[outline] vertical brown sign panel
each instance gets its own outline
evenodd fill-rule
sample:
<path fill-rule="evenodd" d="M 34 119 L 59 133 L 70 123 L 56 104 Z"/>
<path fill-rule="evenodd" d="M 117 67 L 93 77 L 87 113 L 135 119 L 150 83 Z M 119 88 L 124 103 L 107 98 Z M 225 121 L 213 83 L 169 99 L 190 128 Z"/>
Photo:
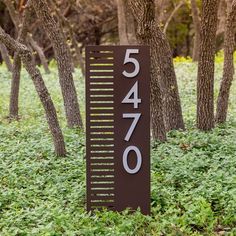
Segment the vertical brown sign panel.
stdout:
<path fill-rule="evenodd" d="M 106 207 L 114 210 L 121 211 L 127 208 L 135 210 L 139 207 L 144 214 L 149 214 L 150 210 L 150 104 L 150 63 L 149 48 L 145 46 L 90 46 L 86 48 L 86 95 L 87 143 L 87 208 L 90 210 Z"/>

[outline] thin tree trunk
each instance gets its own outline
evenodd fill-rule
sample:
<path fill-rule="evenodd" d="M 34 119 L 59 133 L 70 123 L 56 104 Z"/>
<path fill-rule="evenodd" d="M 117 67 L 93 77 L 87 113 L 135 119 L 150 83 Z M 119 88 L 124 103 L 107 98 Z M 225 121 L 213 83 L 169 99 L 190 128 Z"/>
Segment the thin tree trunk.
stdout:
<path fill-rule="evenodd" d="M 196 0 L 191 0 L 192 15 L 194 27 L 195 34 L 194 36 L 193 57 L 193 61 L 198 61 L 199 57 L 200 39 L 200 29 L 201 25 L 199 16 L 199 12 Z"/>
<path fill-rule="evenodd" d="M 214 126 L 214 65 L 215 65 L 214 61 L 216 40 L 217 20 L 217 12 L 219 0 L 203 0 L 202 6 L 201 33 L 200 51 L 199 56 L 198 72 L 197 93 L 197 127 L 201 130 L 206 131 L 211 130 Z"/>
<path fill-rule="evenodd" d="M 49 74 L 50 72 L 50 71 L 47 60 L 42 49 L 38 44 L 32 37 L 33 36 L 28 36 L 28 40 L 32 47 L 37 53 L 40 59 L 42 65 L 46 73 Z"/>
<path fill-rule="evenodd" d="M 18 52 L 24 64 L 26 69 L 31 77 L 42 104 L 45 110 L 48 123 L 53 139 L 54 144 L 55 152 L 57 156 L 65 156 L 66 152 L 64 140 L 63 135 L 58 122 L 56 110 L 53 103 L 49 93 L 45 85 L 42 77 L 39 70 L 36 67 L 32 58 L 32 54 L 31 54 L 29 49 L 24 45 L 16 41 L 6 34 L 0 26 L 0 42 L 4 43 L 10 49 Z"/>
<path fill-rule="evenodd" d="M 16 52 L 14 56 L 13 70 L 12 73 L 11 90 L 10 94 L 9 113 L 9 119 L 13 120 L 15 119 L 17 120 L 19 116 L 19 97 L 20 83 L 21 65 L 21 60 L 18 53 Z"/>
<path fill-rule="evenodd" d="M 57 4 L 55 0 L 51 0 L 51 5 L 54 6 L 56 12 L 58 16 L 58 20 L 60 21 L 62 26 L 64 25 L 69 31 L 70 38 L 74 49 L 75 49 L 76 59 L 77 63 L 80 66 L 83 77 L 85 77 L 85 65 L 83 57 L 77 42 L 75 33 L 73 27 L 68 19 L 61 13 L 60 9 L 58 9 Z"/>
<path fill-rule="evenodd" d="M 116 0 L 117 2 L 118 21 L 118 29 L 119 33 L 120 45 L 127 45 L 129 44 L 128 37 L 126 29 L 126 21 L 125 4 L 125 0 Z"/>
<path fill-rule="evenodd" d="M 183 1 L 180 1 L 175 7 L 173 11 L 171 13 L 166 22 L 163 30 L 164 34 L 166 34 L 166 32 L 170 23 L 174 16 L 178 11 L 184 3 Z"/>
<path fill-rule="evenodd" d="M 152 87 L 160 86 L 162 99 L 163 99 L 163 114 L 165 125 L 167 131 L 179 129 L 185 129 L 184 125 L 180 100 L 176 76 L 174 69 L 173 60 L 171 50 L 167 39 L 159 27 L 157 22 L 155 18 L 155 5 L 153 0 L 141 0 L 133 1 L 129 0 L 129 3 L 138 24 L 137 36 L 140 44 L 145 44 L 150 45 L 151 55 L 151 59 L 153 67 L 152 77 Z M 154 98 L 151 100 L 155 101 L 160 98 L 155 98 L 156 94 L 153 93 Z M 160 108 L 153 107 L 153 110 L 157 110 Z M 151 105 L 156 106 L 156 103 Z"/>
<path fill-rule="evenodd" d="M 12 63 L 10 59 L 10 57 L 7 49 L 4 44 L 0 44 L 0 52 L 2 56 L 2 58 L 6 65 L 9 72 L 12 72 L 13 68 Z"/>
<path fill-rule="evenodd" d="M 21 64 L 21 60 L 17 52 L 15 52 L 14 55 L 11 84 L 10 100 L 9 107 L 9 117 L 11 120 L 18 119 L 19 113 L 19 104 L 18 106 L 19 98 L 20 82 Z M 14 6 L 14 2 L 10 0 L 4 0 L 4 2 L 9 12 L 11 18 L 14 24 L 17 34 L 18 39 L 20 38 L 19 35 L 20 27 L 21 27 L 19 15 L 18 15 Z"/>
<path fill-rule="evenodd" d="M 59 74 L 60 83 L 63 97 L 67 121 L 69 127 L 78 127 L 83 128 L 80 112 L 77 95 L 73 79 L 72 70 L 72 62 L 68 46 L 66 43 L 64 35 L 62 31 L 57 24 L 54 19 L 50 12 L 49 6 L 45 0 L 33 0 L 32 2 L 35 11 L 49 37 L 53 45 L 54 50 L 56 59 L 58 64 Z"/>
<path fill-rule="evenodd" d="M 234 69 L 234 57 L 233 57 L 235 46 L 235 32 L 234 28 L 236 21 L 236 0 L 233 0 L 228 2 L 228 10 L 226 23 L 225 28 L 224 52 L 224 61 L 223 78 L 221 82 L 220 90 L 217 103 L 216 120 L 217 123 L 222 123 L 226 122 L 228 107 L 228 103 L 230 94 L 230 90 L 232 83 L 234 75 L 235 70 Z"/>

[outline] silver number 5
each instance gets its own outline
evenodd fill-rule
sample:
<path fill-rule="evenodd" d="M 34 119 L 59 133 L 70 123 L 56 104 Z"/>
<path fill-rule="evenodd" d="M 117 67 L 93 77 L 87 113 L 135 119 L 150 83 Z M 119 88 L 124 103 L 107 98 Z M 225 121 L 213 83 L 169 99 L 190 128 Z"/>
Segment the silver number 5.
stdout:
<path fill-rule="evenodd" d="M 133 64 L 135 68 L 133 72 L 130 73 L 126 71 L 123 71 L 123 75 L 128 78 L 133 78 L 138 75 L 138 74 L 140 71 L 140 65 L 138 61 L 137 60 L 137 59 L 130 57 L 132 53 L 133 54 L 139 54 L 139 49 L 127 49 L 126 52 L 125 56 L 124 65 L 128 64 L 126 63 L 131 63 Z"/>

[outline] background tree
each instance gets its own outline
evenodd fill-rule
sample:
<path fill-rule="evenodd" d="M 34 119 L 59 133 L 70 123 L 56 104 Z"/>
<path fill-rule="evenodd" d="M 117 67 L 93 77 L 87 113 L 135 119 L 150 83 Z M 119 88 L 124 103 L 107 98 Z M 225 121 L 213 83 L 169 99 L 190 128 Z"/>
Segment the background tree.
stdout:
<path fill-rule="evenodd" d="M 198 71 L 197 92 L 197 127 L 201 130 L 207 131 L 212 129 L 214 126 L 214 67 L 215 49 L 216 41 L 217 19 L 217 12 L 218 8 L 219 0 L 203 0 L 202 5 L 201 30 L 201 35 L 199 57 Z"/>
<path fill-rule="evenodd" d="M 191 4 L 192 14 L 194 29 L 194 38 L 193 53 L 192 55 L 193 61 L 198 61 L 199 57 L 200 41 L 200 22 L 199 11 L 196 0 L 191 0 Z"/>
<path fill-rule="evenodd" d="M 151 89 L 153 89 L 151 96 L 152 96 L 152 109 L 156 112 L 160 111 L 161 104 L 157 104 L 161 101 L 160 97 L 155 97 L 159 95 L 158 88 L 160 88 L 161 92 L 163 115 L 166 130 L 168 131 L 176 129 L 184 129 L 184 125 L 182 113 L 181 104 L 179 96 L 178 88 L 173 62 L 171 50 L 168 42 L 164 34 L 159 27 L 156 20 L 155 11 L 155 6 L 154 1 L 140 0 L 138 1 L 129 1 L 130 6 L 133 12 L 133 14 L 138 24 L 137 35 L 139 43 L 146 45 L 150 45 L 151 57 L 152 70 Z M 153 114 L 155 120 L 161 117 L 161 113 L 157 115 Z M 153 124 L 153 129 L 159 128 Z"/>
<path fill-rule="evenodd" d="M 39 70 L 37 69 L 30 51 L 26 46 L 16 41 L 4 32 L 0 26 L 0 42 L 6 45 L 10 49 L 18 52 L 24 64 L 26 69 L 31 77 L 43 106 L 45 110 L 48 123 L 53 139 L 55 151 L 56 156 L 65 156 L 66 154 L 64 139 L 58 122 L 56 110 L 53 103 L 49 93 L 44 83 L 43 79 Z"/>
<path fill-rule="evenodd" d="M 230 93 L 230 88 L 232 84 L 233 78 L 235 72 L 234 65 L 234 59 L 235 41 L 235 34 L 236 12 L 236 0 L 228 0 L 227 3 L 227 19 L 225 24 L 225 28 L 224 33 L 225 31 L 224 42 L 224 61 L 223 76 L 220 87 L 220 90 L 217 103 L 216 120 L 217 123 L 222 123 L 226 122 L 228 106 L 228 104 Z"/>
<path fill-rule="evenodd" d="M 73 79 L 72 70 L 72 61 L 70 55 L 69 49 L 66 43 L 64 34 L 62 30 L 51 15 L 49 7 L 45 0 L 34 0 L 32 1 L 34 9 L 44 28 L 47 33 L 49 38 L 52 43 L 54 49 L 55 55 L 56 60 L 58 65 L 59 77 L 64 104 L 68 126 L 71 127 L 78 127 L 82 128 L 82 123 L 78 101 L 77 95 Z"/>

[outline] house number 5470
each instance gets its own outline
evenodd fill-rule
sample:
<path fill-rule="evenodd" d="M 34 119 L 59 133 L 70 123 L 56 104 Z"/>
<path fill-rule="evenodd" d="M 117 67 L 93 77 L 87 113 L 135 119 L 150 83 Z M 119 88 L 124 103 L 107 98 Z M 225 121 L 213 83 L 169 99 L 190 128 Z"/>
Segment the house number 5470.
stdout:
<path fill-rule="evenodd" d="M 138 147 L 134 146 L 131 145 L 126 148 L 123 153 L 123 166 L 126 172 L 130 174 L 134 174 L 138 173 L 141 168 L 142 164 L 142 156 L 141 152 Z M 123 75 L 128 79 L 132 79 L 138 75 L 140 71 L 140 66 L 139 61 L 135 58 L 132 57 L 132 54 L 139 54 L 139 49 L 127 49 L 126 52 L 125 56 L 124 65 L 129 64 L 127 63 L 132 63 L 135 69 L 131 72 L 123 71 Z M 139 98 L 138 89 L 138 81 L 136 81 L 128 93 L 125 97 L 122 102 L 124 104 L 133 104 L 133 109 L 139 109 L 139 104 L 143 101 Z M 133 112 L 135 113 L 123 113 L 123 118 L 126 119 L 133 119 L 133 121 L 124 139 L 127 142 L 129 142 L 141 117 L 141 113 Z M 136 156 L 136 167 L 131 169 L 128 163 L 128 158 L 131 151 L 135 152 Z"/>

